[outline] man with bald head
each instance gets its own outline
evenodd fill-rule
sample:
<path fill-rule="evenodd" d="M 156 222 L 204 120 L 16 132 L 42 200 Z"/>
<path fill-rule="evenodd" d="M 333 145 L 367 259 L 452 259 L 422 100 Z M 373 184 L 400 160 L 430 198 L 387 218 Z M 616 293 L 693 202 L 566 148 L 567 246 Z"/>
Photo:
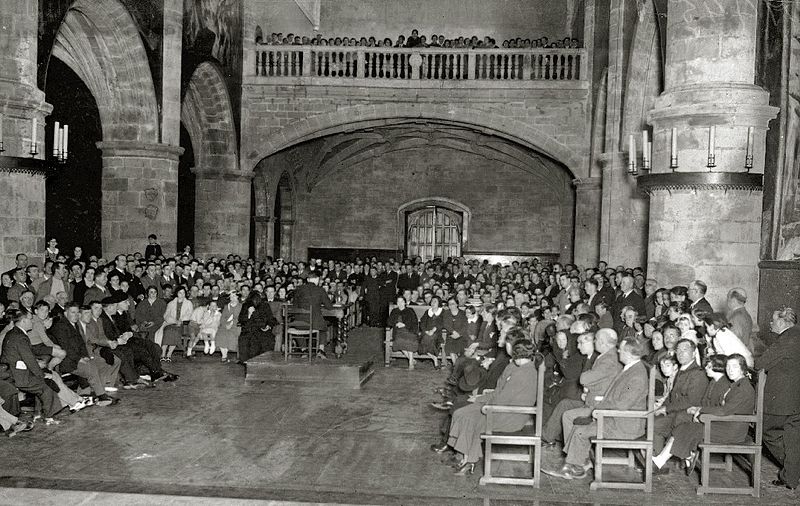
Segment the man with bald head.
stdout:
<path fill-rule="evenodd" d="M 579 380 L 584 390 L 581 401 L 570 399 L 563 399 L 554 409 L 543 429 L 542 438 L 545 443 L 551 445 L 563 437 L 563 418 L 568 415 L 571 421 L 578 417 L 589 416 L 592 410 L 603 397 L 611 382 L 622 368 L 617 351 L 618 334 L 612 329 L 600 329 L 595 333 L 585 333 L 578 337 L 578 347 L 581 353 L 589 357 L 593 351 L 599 354 L 590 369 L 582 372 Z"/>

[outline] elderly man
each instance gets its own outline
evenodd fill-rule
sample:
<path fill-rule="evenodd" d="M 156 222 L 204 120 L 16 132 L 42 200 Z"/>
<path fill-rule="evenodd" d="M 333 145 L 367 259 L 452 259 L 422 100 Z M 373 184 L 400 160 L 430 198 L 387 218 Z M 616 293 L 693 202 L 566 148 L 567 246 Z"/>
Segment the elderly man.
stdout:
<path fill-rule="evenodd" d="M 636 337 L 621 341 L 619 348 L 619 359 L 625 367 L 615 376 L 603 397 L 593 409 L 638 410 L 647 409 L 648 375 L 647 368 L 641 360 L 646 353 L 646 344 Z M 591 439 L 597 435 L 597 422 L 588 417 L 568 417 L 566 412 L 563 419 L 564 423 L 563 428 L 566 439 L 564 449 L 566 456 L 564 465 L 558 470 L 542 470 L 545 474 L 566 479 L 580 479 L 586 476 L 586 472 L 591 466 L 589 459 L 591 447 Z M 645 432 L 644 420 L 611 418 L 605 420 L 604 437 L 636 439 Z"/>
<path fill-rule="evenodd" d="M 728 328 L 752 351 L 753 348 L 751 338 L 753 326 L 753 321 L 751 316 L 745 308 L 745 304 L 747 300 L 747 292 L 742 288 L 737 287 L 730 290 L 726 296 Z"/>
<path fill-rule="evenodd" d="M 695 280 L 688 285 L 688 295 L 691 300 L 690 310 L 695 310 L 704 311 L 707 313 L 713 313 L 713 309 L 710 303 L 706 300 L 705 296 L 708 288 L 706 284 L 700 280 Z"/>
<path fill-rule="evenodd" d="M 646 315 L 646 310 L 644 300 L 639 294 L 634 291 L 634 280 L 632 275 L 626 273 L 621 276 L 620 285 L 620 292 L 613 304 L 611 310 L 612 317 L 614 318 L 614 328 L 618 335 L 622 332 L 624 325 L 621 314 L 623 308 L 629 306 L 635 310 L 637 315 Z"/>
<path fill-rule="evenodd" d="M 797 324 L 797 314 L 793 308 L 783 307 L 773 313 L 769 329 L 779 336 L 776 342 L 760 357 L 755 360 L 755 368 L 764 370 L 767 374 L 764 396 L 763 442 L 781 466 L 777 480 L 771 481 L 772 485 L 794 489 L 800 484 L 800 387 L 800 366 L 800 328 Z"/>
<path fill-rule="evenodd" d="M 15 302 L 19 302 L 23 292 L 32 290 L 27 281 L 27 275 L 25 269 L 17 269 L 13 271 L 12 276 L 14 283 L 8 291 L 7 296 L 8 301 Z"/>
<path fill-rule="evenodd" d="M 594 336 L 594 342 L 591 341 L 592 333 L 581 334 L 578 338 L 578 347 L 583 356 L 590 356 L 592 351 L 596 351 L 598 355 L 590 369 L 582 372 L 580 376 L 580 383 L 583 387 L 583 400 L 564 399 L 556 406 L 543 429 L 542 438 L 545 443 L 551 445 L 562 437 L 563 417 L 567 416 L 571 421 L 579 417 L 590 416 L 592 410 L 602 400 L 603 395 L 614 378 L 622 368 L 617 351 L 617 333 L 611 329 L 599 329 Z"/>

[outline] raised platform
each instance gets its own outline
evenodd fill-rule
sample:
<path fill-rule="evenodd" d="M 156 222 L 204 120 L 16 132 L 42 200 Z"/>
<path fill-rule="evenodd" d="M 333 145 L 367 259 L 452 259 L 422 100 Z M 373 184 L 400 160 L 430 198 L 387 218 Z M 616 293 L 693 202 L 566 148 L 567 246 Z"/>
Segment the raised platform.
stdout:
<path fill-rule="evenodd" d="M 374 372 L 374 359 L 368 358 L 359 363 L 334 358 L 330 359 L 316 359 L 310 362 L 304 357 L 291 357 L 285 361 L 283 354 L 278 352 L 267 352 L 251 359 L 246 362 L 246 383 L 271 382 L 286 382 L 327 385 L 354 389 L 358 389 L 371 378 Z"/>

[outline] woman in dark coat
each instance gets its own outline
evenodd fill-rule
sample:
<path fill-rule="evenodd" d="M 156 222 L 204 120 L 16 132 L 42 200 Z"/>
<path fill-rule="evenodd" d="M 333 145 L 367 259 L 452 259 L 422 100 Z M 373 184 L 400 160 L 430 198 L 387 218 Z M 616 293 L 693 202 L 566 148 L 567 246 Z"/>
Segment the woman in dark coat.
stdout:
<path fill-rule="evenodd" d="M 414 310 L 406 305 L 405 299 L 400 295 L 396 300 L 396 306 L 390 313 L 386 326 L 392 328 L 392 349 L 395 351 L 400 351 L 405 355 L 409 362 L 409 369 L 414 370 L 414 361 L 413 354 L 416 353 L 419 347 L 419 322 Z"/>
<path fill-rule="evenodd" d="M 710 357 L 705 369 L 711 379 L 704 395 L 700 406 L 690 407 L 680 416 L 686 420 L 681 424 L 677 419 L 670 438 L 659 455 L 653 458 L 654 464 L 660 468 L 674 455 L 684 460 L 686 472 L 690 474 L 694 469 L 699 453 L 697 449 L 704 437 L 704 424 L 699 422 L 699 416 L 703 414 L 726 415 L 750 415 L 754 412 L 756 396 L 755 391 L 747 375 L 748 368 L 745 357 L 739 354 L 733 354 L 728 357 L 717 355 Z M 711 425 L 711 442 L 737 444 L 746 440 L 750 423 L 744 422 L 716 422 Z M 729 381 L 725 380 L 720 370 L 723 362 Z"/>
<path fill-rule="evenodd" d="M 248 302 L 243 305 L 239 318 L 241 329 L 238 346 L 238 361 L 242 363 L 266 351 L 274 349 L 274 336 L 271 329 L 278 323 L 272 312 L 268 303 L 263 300 L 259 292 L 255 291 L 250 294 Z"/>
<path fill-rule="evenodd" d="M 438 296 L 432 296 L 430 304 L 430 308 L 423 315 L 420 321 L 420 332 L 419 353 L 430 355 L 432 359 L 437 357 L 441 344 L 441 334 L 443 326 L 443 310 L 440 306 L 440 300 Z"/>
<path fill-rule="evenodd" d="M 158 297 L 158 289 L 151 285 L 147 291 L 147 297 L 137 305 L 134 314 L 134 321 L 140 332 L 146 332 L 147 338 L 151 341 L 155 341 L 155 334 L 162 325 L 164 321 L 164 314 L 166 311 L 167 302 Z"/>
<path fill-rule="evenodd" d="M 443 327 L 446 331 L 445 350 L 446 355 L 450 358 L 451 363 L 455 364 L 457 357 L 462 354 L 468 342 L 467 331 L 467 318 L 464 310 L 460 310 L 457 302 L 455 298 L 450 298 L 447 302 L 447 309 L 443 311 Z"/>

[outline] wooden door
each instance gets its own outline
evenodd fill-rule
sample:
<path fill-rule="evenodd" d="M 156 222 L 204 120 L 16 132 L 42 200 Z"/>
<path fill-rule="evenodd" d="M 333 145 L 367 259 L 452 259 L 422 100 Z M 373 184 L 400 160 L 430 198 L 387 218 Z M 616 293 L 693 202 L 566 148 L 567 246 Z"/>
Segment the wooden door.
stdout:
<path fill-rule="evenodd" d="M 406 214 L 406 253 L 409 258 L 420 257 L 425 261 L 435 258 L 446 259 L 453 256 L 457 257 L 461 255 L 462 229 L 463 218 L 461 214 L 442 207 L 429 206 Z"/>

